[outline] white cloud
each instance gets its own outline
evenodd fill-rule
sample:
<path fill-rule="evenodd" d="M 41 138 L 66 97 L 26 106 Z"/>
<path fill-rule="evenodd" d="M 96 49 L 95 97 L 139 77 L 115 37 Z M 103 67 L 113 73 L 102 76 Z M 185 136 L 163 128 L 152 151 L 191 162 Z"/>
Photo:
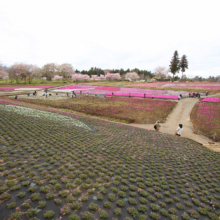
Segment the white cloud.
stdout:
<path fill-rule="evenodd" d="M 183 54 L 187 55 L 189 62 L 189 68 L 186 72 L 187 76 L 197 73 L 205 77 L 210 75 L 219 76 L 220 45 L 219 41 L 220 37 L 219 23 L 220 17 L 219 11 L 220 7 L 220 0 L 200 1 L 196 0 L 190 1 L 169 0 L 165 1 L 161 0 L 150 1 L 144 0 L 128 1 L 122 0 L 115 0 L 107 1 L 95 0 L 91 1 L 87 0 L 78 1 L 72 0 L 54 1 L 50 0 L 42 1 L 32 1 L 24 0 L 16 1 L 9 0 L 0 2 L 0 60 L 3 64 L 10 65 L 16 62 L 23 62 L 35 64 L 41 66 L 49 62 L 62 63 L 66 62 L 71 63 L 76 69 L 88 69 L 92 66 L 104 68 L 136 68 L 145 69 L 153 71 L 156 66 L 164 66 L 168 67 L 172 56 L 175 50 L 178 50 L 180 58 Z"/>

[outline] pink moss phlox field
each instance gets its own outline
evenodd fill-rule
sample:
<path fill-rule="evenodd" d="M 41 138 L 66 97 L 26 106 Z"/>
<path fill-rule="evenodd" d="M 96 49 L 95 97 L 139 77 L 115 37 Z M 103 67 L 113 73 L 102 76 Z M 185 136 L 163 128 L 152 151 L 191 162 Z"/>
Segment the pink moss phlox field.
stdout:
<path fill-rule="evenodd" d="M 220 102 L 220 98 L 214 98 L 216 97 L 210 98 L 212 97 L 208 98 L 205 98 L 201 100 L 204 102 L 218 102 L 219 103 Z"/>
<path fill-rule="evenodd" d="M 156 83 L 151 83 L 133 84 L 129 84 L 129 86 L 142 87 L 151 87 L 158 88 L 156 87 L 167 88 L 179 88 L 196 89 L 203 89 L 216 90 L 220 90 L 220 83 L 213 83 L 205 82 L 201 83 L 195 82 L 154 82 Z"/>
<path fill-rule="evenodd" d="M 215 129 L 219 128 L 220 113 L 219 110 L 220 110 L 219 106 L 213 106 L 208 103 L 204 102 L 205 103 L 199 103 L 198 105 L 198 109 L 196 115 L 196 121 L 198 122 L 199 126 L 204 127 L 207 129 Z"/>
<path fill-rule="evenodd" d="M 143 89 L 134 88 L 116 87 L 107 87 L 109 86 L 103 87 L 97 86 L 79 85 L 76 85 L 72 86 L 68 86 L 60 88 L 59 87 L 60 90 L 71 89 L 78 89 L 74 91 L 76 92 L 74 93 L 80 93 L 80 89 L 82 89 L 82 93 L 87 93 L 87 91 L 92 94 L 106 94 L 107 96 L 114 95 L 114 96 L 139 97 L 144 98 L 144 97 L 148 98 L 152 98 L 152 95 L 154 95 L 154 98 L 169 99 L 177 100 L 178 99 L 177 92 L 161 90 Z"/>
<path fill-rule="evenodd" d="M 133 97 L 140 97 L 144 98 L 144 97 L 148 98 L 152 98 L 153 96 L 153 98 L 164 99 L 169 99 L 178 100 L 178 96 L 174 96 L 162 95 L 156 95 L 152 96 L 154 95 L 145 94 L 145 97 L 144 94 L 140 94 L 126 93 L 106 93 L 107 96 L 121 96 L 130 97 L 128 96 Z"/>

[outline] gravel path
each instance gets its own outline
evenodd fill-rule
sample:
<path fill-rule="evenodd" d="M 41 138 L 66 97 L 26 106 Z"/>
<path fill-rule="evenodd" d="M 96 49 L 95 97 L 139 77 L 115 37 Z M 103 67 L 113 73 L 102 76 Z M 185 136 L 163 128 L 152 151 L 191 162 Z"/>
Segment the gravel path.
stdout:
<path fill-rule="evenodd" d="M 186 98 L 179 101 L 177 105 L 173 111 L 168 117 L 165 123 L 161 123 L 161 127 L 160 132 L 164 133 L 173 134 L 173 136 L 179 124 L 183 124 L 183 129 L 182 137 L 188 138 L 193 140 L 204 145 L 204 146 L 208 147 L 213 150 L 220 152 L 220 144 L 219 142 L 215 142 L 215 143 L 210 139 L 202 135 L 201 135 L 194 133 L 191 121 L 190 120 L 190 115 L 191 111 L 194 106 L 199 100 L 200 99 L 194 98 Z M 153 124 L 129 124 L 132 126 L 142 128 L 149 130 L 154 130 L 153 126 L 155 125 Z M 218 95 L 216 94 L 217 95 L 212 95 L 214 96 Z"/>

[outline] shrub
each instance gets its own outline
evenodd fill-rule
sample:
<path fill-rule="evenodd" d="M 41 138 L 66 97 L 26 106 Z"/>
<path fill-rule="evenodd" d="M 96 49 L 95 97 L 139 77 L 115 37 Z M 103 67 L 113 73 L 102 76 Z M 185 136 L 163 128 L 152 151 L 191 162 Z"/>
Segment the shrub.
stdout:
<path fill-rule="evenodd" d="M 3 200 L 7 200 L 11 198 L 11 194 L 5 192 L 5 193 L 2 194 L 1 199 Z"/>
<path fill-rule="evenodd" d="M 128 201 L 131 205 L 136 205 L 137 203 L 137 201 L 135 199 L 131 198 L 129 198 Z"/>
<path fill-rule="evenodd" d="M 63 197 L 64 198 L 68 196 L 69 192 L 64 190 L 59 192 L 59 196 Z"/>
<path fill-rule="evenodd" d="M 188 212 L 191 217 L 196 219 L 199 218 L 199 213 L 194 210 L 188 210 Z"/>
<path fill-rule="evenodd" d="M 68 219 L 69 220 L 80 220 L 80 217 L 78 216 L 79 215 L 73 214 L 69 216 Z"/>
<path fill-rule="evenodd" d="M 8 209 L 12 209 L 15 208 L 16 204 L 16 202 L 10 202 L 12 203 L 7 203 L 7 207 Z"/>
<path fill-rule="evenodd" d="M 104 210 L 102 210 L 99 212 L 100 218 L 104 218 L 105 219 L 109 217 L 108 213 Z"/>
<path fill-rule="evenodd" d="M 61 188 L 61 184 L 57 183 L 54 185 L 54 190 L 60 190 Z"/>
<path fill-rule="evenodd" d="M 114 211 L 115 215 L 121 215 L 121 213 L 122 213 L 120 208 L 116 208 Z"/>
<path fill-rule="evenodd" d="M 63 215 L 69 214 L 71 211 L 69 207 L 68 206 L 64 206 L 64 207 L 60 209 L 60 214 Z"/>
<path fill-rule="evenodd" d="M 124 198 L 126 197 L 126 193 L 122 191 L 119 191 L 118 194 L 119 197 Z"/>
<path fill-rule="evenodd" d="M 87 190 L 88 194 L 94 194 L 96 192 L 92 189 L 89 189 Z"/>
<path fill-rule="evenodd" d="M 84 196 L 84 198 L 83 196 L 81 200 L 84 202 L 88 201 L 88 196 Z"/>
<path fill-rule="evenodd" d="M 177 203 L 176 206 L 179 210 L 183 210 L 184 208 L 184 207 L 181 203 Z"/>
<path fill-rule="evenodd" d="M 140 197 L 139 200 L 141 203 L 146 204 L 147 203 L 147 199 L 146 199 L 142 197 Z"/>
<path fill-rule="evenodd" d="M 45 186 L 40 188 L 40 192 L 42 192 L 47 193 L 49 190 L 49 186 Z"/>
<path fill-rule="evenodd" d="M 72 203 L 74 201 L 74 197 L 72 196 L 67 196 L 66 201 L 66 203 Z"/>
<path fill-rule="evenodd" d="M 158 211 L 159 210 L 159 206 L 155 204 L 150 204 L 150 208 L 154 211 Z"/>
<path fill-rule="evenodd" d="M 21 198 L 22 198 L 27 194 L 25 192 L 21 192 L 16 195 Z"/>
<path fill-rule="evenodd" d="M 52 218 L 53 217 L 55 213 L 51 210 L 47 211 L 44 215 L 44 218 Z"/>
<path fill-rule="evenodd" d="M 84 212 L 83 214 L 82 212 L 82 219 L 91 220 L 94 218 L 92 214 L 88 212 Z"/>
<path fill-rule="evenodd" d="M 33 193 L 31 196 L 32 201 L 36 201 L 40 200 L 40 194 L 38 193 Z"/>
<path fill-rule="evenodd" d="M 52 193 L 47 193 L 46 195 L 46 199 L 48 199 L 49 200 L 54 198 L 54 194 Z"/>
<path fill-rule="evenodd" d="M 117 203 L 118 206 L 123 207 L 125 206 L 125 201 L 123 200 L 118 200 Z"/>
<path fill-rule="evenodd" d="M 75 210 L 79 210 L 82 206 L 82 203 L 80 202 L 75 202 L 72 204 L 72 208 Z"/>
<path fill-rule="evenodd" d="M 54 199 L 54 201 L 56 205 L 60 205 L 62 201 L 61 199 Z"/>
<path fill-rule="evenodd" d="M 128 207 L 130 208 L 127 208 L 128 213 L 134 217 L 135 219 L 138 215 L 138 211 L 133 207 Z"/>
<path fill-rule="evenodd" d="M 139 215 L 139 220 L 147 220 L 147 216 L 145 215 Z"/>
<path fill-rule="evenodd" d="M 148 194 L 146 191 L 142 190 L 140 190 L 139 193 L 140 195 L 146 197 Z"/>
<path fill-rule="evenodd" d="M 174 201 L 170 198 L 168 198 L 164 200 L 166 201 L 164 202 L 169 203 L 173 203 Z"/>
<path fill-rule="evenodd" d="M 20 220 L 22 217 L 23 213 L 19 211 L 17 212 L 16 212 L 10 215 L 9 220 Z"/>
<path fill-rule="evenodd" d="M 103 200 L 103 195 L 102 194 L 98 194 L 97 197 L 98 200 Z"/>
<path fill-rule="evenodd" d="M 208 210 L 204 208 L 199 207 L 198 209 L 197 209 L 200 214 L 204 215 L 208 215 Z"/>
<path fill-rule="evenodd" d="M 39 201 L 38 203 L 38 207 L 39 209 L 43 209 L 45 207 L 46 203 L 46 201 Z"/>
<path fill-rule="evenodd" d="M 106 202 L 102 205 L 106 208 L 111 208 L 111 203 L 110 202 Z"/>
<path fill-rule="evenodd" d="M 81 192 L 80 190 L 76 189 L 75 188 L 72 192 L 73 197 L 74 196 L 78 196 Z"/>
<path fill-rule="evenodd" d="M 185 220 L 189 220 L 190 218 L 185 212 L 182 214 L 182 218 Z"/>
<path fill-rule="evenodd" d="M 31 208 L 32 209 L 28 209 L 26 215 L 27 213 L 27 217 L 30 217 L 28 218 L 32 217 L 32 216 L 37 214 L 37 211 L 35 209 Z"/>
<path fill-rule="evenodd" d="M 144 212 L 144 213 L 147 211 L 147 207 L 144 205 L 140 205 L 138 208 L 138 209 L 140 212 Z"/>
<path fill-rule="evenodd" d="M 111 193 L 108 194 L 108 198 L 112 203 L 115 199 L 115 195 Z"/>
<path fill-rule="evenodd" d="M 151 212 L 150 215 L 151 218 L 157 220 L 161 219 L 160 218 L 160 216 L 158 214 Z"/>
<path fill-rule="evenodd" d="M 163 208 L 164 209 L 160 209 L 160 212 L 163 216 L 168 217 L 169 215 L 168 211 Z"/>
<path fill-rule="evenodd" d="M 176 214 L 177 212 L 178 211 L 174 208 L 170 208 L 168 211 L 172 214 Z"/>
<path fill-rule="evenodd" d="M 155 202 L 156 200 L 156 198 L 150 195 L 149 197 L 148 195 L 148 200 L 152 202 Z"/>

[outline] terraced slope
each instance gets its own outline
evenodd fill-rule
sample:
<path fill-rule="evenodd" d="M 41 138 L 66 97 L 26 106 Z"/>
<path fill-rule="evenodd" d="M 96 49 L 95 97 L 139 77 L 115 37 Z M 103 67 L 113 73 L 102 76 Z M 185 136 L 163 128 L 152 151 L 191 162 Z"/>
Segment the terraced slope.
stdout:
<path fill-rule="evenodd" d="M 190 140 L 167 134 L 158 133 L 124 125 L 86 117 L 68 114 L 68 117 L 72 117 L 86 124 L 91 130 L 73 126 L 50 120 L 8 112 L 1 108 L 0 113 L 0 199 L 0 207 L 1 219 L 42 219 L 46 218 L 57 219 L 98 219 L 106 218 L 111 219 L 218 219 L 220 208 L 220 172 L 219 153 L 214 152 Z"/>

